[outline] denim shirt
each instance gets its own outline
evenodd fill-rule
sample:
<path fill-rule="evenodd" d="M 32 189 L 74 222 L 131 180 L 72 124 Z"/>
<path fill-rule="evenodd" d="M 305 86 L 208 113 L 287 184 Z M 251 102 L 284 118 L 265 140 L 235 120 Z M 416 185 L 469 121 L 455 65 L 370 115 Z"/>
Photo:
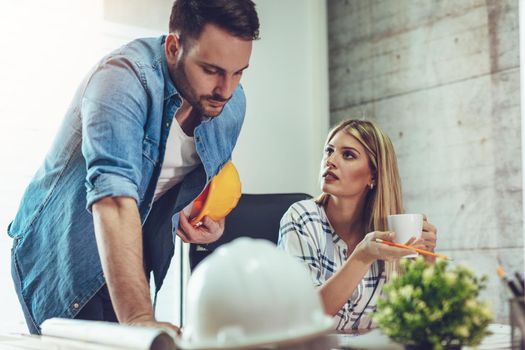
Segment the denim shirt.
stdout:
<path fill-rule="evenodd" d="M 198 196 L 208 182 L 230 158 L 243 122 L 245 111 L 245 96 L 240 84 L 218 117 L 204 119 L 194 132 L 196 148 L 202 164 L 159 200 L 153 203 L 153 196 L 164 158 L 166 142 L 174 114 L 183 101 L 169 75 L 164 50 L 164 37 L 135 40 L 106 56 L 95 66 L 82 83 L 76 93 L 55 140 L 43 163 L 34 176 L 25 192 L 15 219 L 8 228 L 8 233 L 14 240 L 12 255 L 14 267 L 21 280 L 21 294 L 34 324 L 38 326 L 45 320 L 52 317 L 73 318 L 79 311 L 105 283 L 95 239 L 91 205 L 107 196 L 126 196 L 136 199 L 142 223 L 146 274 L 153 272 L 158 292 L 171 260 L 179 217 L 178 212 Z"/>

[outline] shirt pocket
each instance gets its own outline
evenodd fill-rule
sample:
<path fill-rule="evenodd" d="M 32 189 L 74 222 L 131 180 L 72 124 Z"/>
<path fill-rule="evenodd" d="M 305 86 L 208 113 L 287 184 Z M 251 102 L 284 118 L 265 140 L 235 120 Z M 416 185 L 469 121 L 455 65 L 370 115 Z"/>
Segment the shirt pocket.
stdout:
<path fill-rule="evenodd" d="M 158 142 L 146 136 L 144 139 L 143 146 L 143 158 L 148 161 L 154 165 L 157 163 L 159 154 L 159 147 Z"/>

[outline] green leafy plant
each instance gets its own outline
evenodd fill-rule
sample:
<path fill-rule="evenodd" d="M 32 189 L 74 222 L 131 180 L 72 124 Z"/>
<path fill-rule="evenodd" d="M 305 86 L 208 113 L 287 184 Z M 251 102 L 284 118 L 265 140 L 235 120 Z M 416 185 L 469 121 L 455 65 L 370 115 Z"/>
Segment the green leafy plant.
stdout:
<path fill-rule="evenodd" d="M 478 300 L 480 291 L 486 287 L 487 275 L 478 279 L 469 268 L 459 265 L 451 268 L 446 260 L 439 260 L 434 264 L 428 264 L 419 256 L 416 260 L 406 259 L 401 259 L 400 274 L 395 274 L 389 282 L 384 286 L 382 298 L 378 301 L 377 310 L 372 316 L 383 332 L 397 342 L 415 346 L 416 348 L 441 350 L 453 345 L 465 345 L 474 346 L 479 345 L 483 338 L 490 333 L 486 330 L 493 316 L 488 304 Z"/>

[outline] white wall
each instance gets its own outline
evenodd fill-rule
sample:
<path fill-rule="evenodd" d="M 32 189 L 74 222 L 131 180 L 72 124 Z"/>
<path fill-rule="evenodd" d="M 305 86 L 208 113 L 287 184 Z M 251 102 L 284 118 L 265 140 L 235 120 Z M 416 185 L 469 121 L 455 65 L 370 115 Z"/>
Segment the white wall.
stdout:
<path fill-rule="evenodd" d="M 254 43 L 254 49 L 249 68 L 243 77 L 242 81 L 247 97 L 247 112 L 244 126 L 233 159 L 240 173 L 244 193 L 306 192 L 313 195 L 318 193 L 318 172 L 324 141 L 328 128 L 328 82 L 326 16 L 325 2 L 316 0 L 256 0 L 261 26 L 261 40 Z"/>

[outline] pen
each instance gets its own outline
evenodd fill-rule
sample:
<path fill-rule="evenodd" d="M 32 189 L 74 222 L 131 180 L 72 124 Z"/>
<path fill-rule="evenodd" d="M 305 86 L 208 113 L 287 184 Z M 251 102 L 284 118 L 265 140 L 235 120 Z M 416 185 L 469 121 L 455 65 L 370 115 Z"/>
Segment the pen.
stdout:
<path fill-rule="evenodd" d="M 522 291 L 522 294 L 524 294 L 525 290 L 525 282 L 521 273 L 516 271 L 515 273 L 514 273 L 518 281 Z"/>
<path fill-rule="evenodd" d="M 521 292 L 513 281 L 507 278 L 504 270 L 502 266 L 498 266 L 496 271 L 497 271 L 498 276 L 506 283 L 509 288 L 509 289 L 514 297 L 518 297 L 523 296 L 523 293 Z"/>
<path fill-rule="evenodd" d="M 377 243 L 382 243 L 390 246 L 412 250 L 424 255 L 425 255 L 442 258 L 448 260 L 453 260 L 452 258 L 436 253 L 417 248 L 410 246 L 402 244 L 395 243 L 390 241 L 383 240 L 378 238 L 374 238 Z"/>

